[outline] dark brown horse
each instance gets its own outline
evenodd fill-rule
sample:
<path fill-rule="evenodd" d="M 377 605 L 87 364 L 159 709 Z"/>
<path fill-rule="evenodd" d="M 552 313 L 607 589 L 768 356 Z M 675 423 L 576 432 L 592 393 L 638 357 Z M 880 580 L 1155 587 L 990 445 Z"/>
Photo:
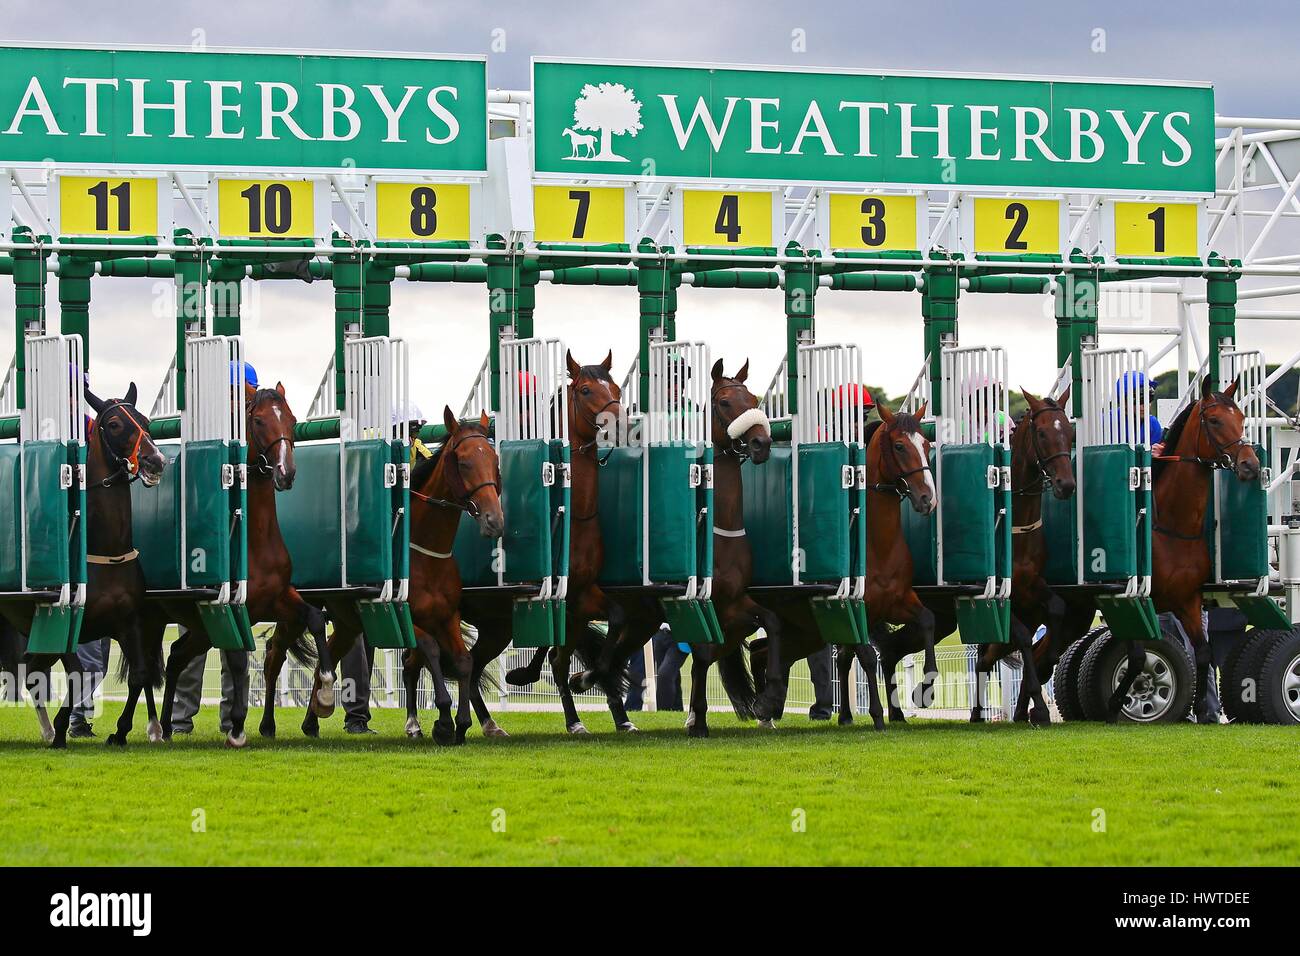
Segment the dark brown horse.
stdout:
<path fill-rule="evenodd" d="M 1042 496 L 1048 489 L 1060 501 L 1073 497 L 1076 487 L 1071 461 L 1075 430 L 1068 414 L 1069 388 L 1057 401 L 1040 399 L 1022 389 L 1029 408 L 1013 434 L 1011 451 L 1012 533 L 1011 643 L 985 645 L 978 660 L 970 722 L 983 721 L 980 697 L 981 675 L 989 673 L 997 662 L 1016 649 L 1020 651 L 1023 669 L 1020 691 L 1013 718 L 1016 722 L 1030 719 L 1035 723 L 1050 723 L 1050 715 L 1042 694 L 1042 685 L 1049 681 L 1063 647 L 1061 640 L 1067 605 L 1051 590 L 1044 576 L 1049 547 L 1043 529 Z M 1041 624 L 1047 626 L 1046 636 L 1034 647 L 1031 636 Z"/>
<path fill-rule="evenodd" d="M 87 390 L 86 399 L 96 415 L 87 432 L 87 595 L 80 633 L 81 643 L 112 636 L 121 648 L 132 708 L 142 690 L 148 689 L 152 717 L 152 688 L 160 682 L 161 656 L 156 649 L 147 648 L 142 635 L 140 618 L 145 602 L 145 580 L 133 545 L 130 483 L 138 478 L 150 487 L 160 482 L 166 461 L 148 435 L 150 420 L 135 407 L 137 391 L 133 382 L 122 399 L 100 400 Z M 70 682 L 69 695 L 50 727 L 43 708 L 48 699 L 49 670 L 59 660 L 69 678 L 82 672 L 76 652 L 60 655 L 44 654 L 26 655 L 27 687 L 34 700 L 45 738 L 55 748 L 64 748 L 75 690 L 86 682 L 88 674 Z M 20 633 L 29 633 L 34 612 L 30 606 L 2 605 L 3 613 Z M 108 745 L 123 745 L 131 728 L 131 709 L 122 712 L 115 732 L 105 739 Z"/>
<path fill-rule="evenodd" d="M 294 458 L 294 427 L 297 421 L 286 399 L 282 383 L 271 389 L 245 388 L 245 406 L 248 447 L 248 580 L 246 606 L 251 622 L 276 622 L 276 629 L 267 646 L 268 706 L 273 699 L 273 669 L 277 674 L 286 650 L 291 649 L 305 659 L 319 654 L 323 670 L 330 675 L 324 693 L 332 695 L 333 671 L 326 645 L 326 621 L 320 611 L 306 603 L 291 583 L 292 561 L 281 534 L 276 511 L 275 492 L 291 489 L 296 473 Z M 152 615 L 152 632 L 147 636 L 160 648 L 166 623 L 171 620 L 184 626 L 186 632 L 173 643 L 167 661 L 162 723 L 163 738 L 170 738 L 176 682 L 182 670 L 196 657 L 212 647 L 193 605 L 188 602 L 165 602 L 159 614 Z M 231 709 L 231 727 L 225 742 L 228 747 L 240 749 L 248 742 L 244 731 L 248 705 L 245 695 L 237 694 Z M 227 652 L 235 687 L 243 687 L 248 666 L 247 652 Z M 304 631 L 312 633 L 315 655 L 303 640 Z"/>
<path fill-rule="evenodd" d="M 438 744 L 464 743 L 470 723 L 472 661 L 461 632 L 461 577 L 452 550 L 462 513 L 471 514 L 485 538 L 500 538 L 506 527 L 500 499 L 499 457 L 489 437 L 489 419 L 484 412 L 477 424 L 459 423 L 448 406 L 443 413 L 448 438 L 432 457 L 422 458 L 412 471 L 409 602 L 418 648 L 404 653 L 403 672 L 407 711 L 406 733 L 414 739 L 423 736 L 416 703 L 420 671 L 427 667 L 433 678 L 434 701 L 439 713 L 432 734 Z M 334 628 L 328 647 L 332 660 L 341 660 L 353 647 L 363 628 L 355 610 L 343 602 L 330 602 Z M 454 724 L 443 664 L 445 658 L 459 687 L 458 706 Z M 304 722 L 304 730 L 315 735 L 318 716 L 328 716 L 333 708 L 313 705 Z"/>
<path fill-rule="evenodd" d="M 725 376 L 722 359 L 712 367 L 712 442 L 714 453 L 714 559 L 711 597 L 725 643 L 692 648 L 692 687 L 687 727 L 689 736 L 707 737 L 707 670 L 717 661 L 724 685 L 739 715 L 769 720 L 778 713 L 785 696 L 784 671 L 780 666 L 782 629 L 778 614 L 756 603 L 748 593 L 753 567 L 752 549 L 744 532 L 741 463 L 747 459 L 758 465 L 769 460 L 772 433 L 757 396 L 746 387 L 748 360 L 734 376 Z M 663 623 L 663 613 L 656 599 L 637 597 L 626 601 L 627 625 L 618 640 L 607 643 L 591 670 L 573 676 L 574 690 L 585 690 L 609 673 L 624 667 L 632 654 L 638 652 Z M 766 631 L 770 659 L 777 661 L 761 694 L 756 695 L 740 651 L 744 641 L 760 627 Z"/>
<path fill-rule="evenodd" d="M 581 366 L 567 353 L 566 358 L 569 379 L 567 416 L 572 449 L 571 472 L 569 574 L 567 588 L 566 647 L 538 650 L 528 665 L 508 672 L 507 682 L 525 686 L 539 680 L 545 660 L 550 657 L 554 682 L 561 699 L 566 730 L 574 734 L 587 734 L 573 701 L 569 675 L 574 647 L 587 660 L 595 660 L 605 642 L 587 627 L 591 621 L 611 620 L 611 633 L 618 629 L 622 611 L 597 583 L 605 560 L 598 508 L 602 440 L 622 418 L 621 390 L 611 377 L 612 351 L 600 364 Z M 473 619 L 480 634 L 473 648 L 474 674 L 471 682 L 474 708 L 486 736 L 507 736 L 492 718 L 480 691 L 480 679 L 486 667 L 506 649 L 510 640 L 509 604 L 496 600 L 474 600 Z M 636 730 L 625 711 L 620 676 L 612 673 L 602 684 L 616 729 L 626 732 Z"/>

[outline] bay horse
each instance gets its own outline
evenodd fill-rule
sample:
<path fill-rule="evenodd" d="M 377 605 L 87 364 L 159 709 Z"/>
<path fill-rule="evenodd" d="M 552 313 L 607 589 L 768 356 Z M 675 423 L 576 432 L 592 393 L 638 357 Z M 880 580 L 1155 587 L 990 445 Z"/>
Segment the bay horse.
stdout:
<path fill-rule="evenodd" d="M 427 667 L 432 675 L 435 705 L 440 713 L 433 727 L 433 739 L 439 744 L 463 744 L 470 724 L 472 662 L 461 632 L 461 576 L 452 550 L 462 513 L 472 515 L 483 538 L 500 538 L 506 527 L 500 499 L 499 457 L 489 437 L 489 418 L 484 411 L 477 423 L 460 423 L 449 407 L 444 407 L 445 443 L 430 457 L 420 459 L 411 474 L 411 509 L 409 605 L 418 646 L 403 655 L 403 676 L 407 709 L 406 734 L 414 739 L 423 736 L 417 710 L 417 691 L 421 670 Z M 363 628 L 355 610 L 343 602 L 329 602 L 334 628 L 329 643 L 330 658 L 337 661 L 350 652 Z M 446 655 L 459 688 L 457 713 L 453 724 L 442 659 Z M 319 717 L 328 717 L 333 705 L 319 706 L 314 701 L 304 722 L 304 731 L 315 736 Z"/>
<path fill-rule="evenodd" d="M 1031 720 L 1036 724 L 1050 723 L 1050 714 L 1042 695 L 1042 685 L 1049 681 L 1061 652 L 1066 610 L 1065 601 L 1053 592 L 1044 576 L 1049 547 L 1043 530 L 1042 495 L 1049 489 L 1059 501 L 1072 498 L 1077 488 L 1070 457 L 1074 442 L 1074 428 L 1068 413 L 1069 387 L 1058 400 L 1042 399 L 1021 389 L 1029 408 L 1013 433 L 1011 445 L 1012 544 L 1011 643 L 984 645 L 978 658 L 970 722 L 983 722 L 980 696 L 981 676 L 990 672 L 996 663 L 1014 650 L 1020 650 L 1023 669 L 1020 691 L 1013 717 L 1015 721 Z M 1041 624 L 1047 627 L 1046 637 L 1034 647 L 1031 636 Z"/>
<path fill-rule="evenodd" d="M 571 440 L 570 541 L 566 612 L 566 647 L 538 650 L 526 666 L 511 670 L 506 676 L 508 683 L 524 686 L 538 681 L 546 658 L 551 661 L 554 682 L 561 700 L 567 733 L 588 734 L 573 702 L 569 670 L 574 649 L 586 660 L 595 660 L 603 646 L 614 640 L 622 621 L 622 610 L 597 583 L 605 560 L 598 512 L 602 438 L 611 423 L 622 421 L 621 390 L 611 376 L 612 350 L 601 363 L 582 366 L 566 353 L 569 382 L 567 405 L 568 427 Z M 482 696 L 480 682 L 486 667 L 508 647 L 510 640 L 510 605 L 494 598 L 486 602 L 475 597 L 472 618 L 480 633 L 473 649 L 472 702 L 485 736 L 508 736 L 493 719 Z M 616 730 L 629 732 L 637 730 L 624 708 L 622 674 L 612 673 L 601 683 Z M 602 639 L 588 627 L 590 621 L 610 620 L 610 637 Z"/>
<path fill-rule="evenodd" d="M 131 712 L 142 690 L 147 690 L 151 713 L 153 708 L 152 688 L 160 683 L 161 654 L 147 647 L 141 631 L 141 615 L 145 602 L 145 579 L 133 544 L 130 484 L 139 478 L 148 488 L 158 485 L 167 462 L 149 436 L 150 420 L 136 407 L 137 389 L 133 382 L 122 399 L 101 400 L 87 389 L 85 398 L 96 415 L 87 428 L 86 499 L 87 582 L 85 607 L 80 630 L 79 643 L 110 637 L 118 642 L 122 652 L 122 668 L 127 676 L 129 707 L 120 715 L 116 731 L 105 739 L 108 746 L 124 745 L 131 726 Z M 69 677 L 82 671 L 76 651 L 63 654 L 26 654 L 26 686 L 36 705 L 44 739 L 55 749 L 65 748 L 77 681 L 70 681 L 69 694 L 50 725 L 44 709 L 51 667 L 58 660 Z M 34 608 L 0 604 L 4 616 L 22 634 L 30 633 Z"/>
<path fill-rule="evenodd" d="M 326 643 L 326 620 L 320 611 L 306 602 L 292 585 L 292 561 L 280 531 L 274 494 L 292 488 L 296 474 L 294 459 L 296 417 L 288 403 L 282 383 L 271 389 L 245 385 L 248 489 L 248 577 L 246 607 L 251 622 L 273 621 L 277 625 L 267 644 L 268 708 L 273 700 L 274 677 L 288 650 L 305 661 L 317 656 L 328 678 L 320 696 L 333 697 L 333 668 Z M 212 647 L 192 602 L 167 601 L 151 618 L 150 640 L 160 649 L 167 622 L 182 624 L 186 631 L 172 645 L 167 659 L 162 721 L 163 739 L 171 739 L 176 682 L 181 672 L 196 657 Z M 231 707 L 231 728 L 224 741 L 227 747 L 238 750 L 248 743 L 244 730 L 248 707 L 247 697 L 238 693 Z M 248 668 L 247 652 L 227 652 L 234 685 L 241 688 Z M 304 630 L 312 634 L 314 649 L 303 641 Z"/>
<path fill-rule="evenodd" d="M 742 464 L 746 459 L 759 466 L 769 460 L 772 443 L 770 425 L 757 396 L 745 386 L 750 366 L 747 360 L 735 376 L 726 376 L 721 358 L 711 367 L 712 442 L 714 453 L 714 559 L 711 597 L 725 643 L 692 648 L 692 686 L 686 729 L 690 737 L 707 737 L 707 677 L 710 666 L 717 661 L 724 686 L 739 716 L 744 718 L 756 716 L 767 723 L 778 713 L 785 694 L 784 672 L 779 666 L 770 670 L 763 691 L 757 693 L 740 652 L 745 640 L 761 627 L 766 631 L 770 657 L 780 662 L 782 633 L 781 620 L 775 612 L 756 603 L 748 593 L 753 567 L 752 549 L 744 530 Z M 655 597 L 638 597 L 625 600 L 626 626 L 617 640 L 608 641 L 590 669 L 575 675 L 570 682 L 575 691 L 584 691 L 615 670 L 625 667 L 631 655 L 639 651 L 663 623 L 663 612 Z"/>

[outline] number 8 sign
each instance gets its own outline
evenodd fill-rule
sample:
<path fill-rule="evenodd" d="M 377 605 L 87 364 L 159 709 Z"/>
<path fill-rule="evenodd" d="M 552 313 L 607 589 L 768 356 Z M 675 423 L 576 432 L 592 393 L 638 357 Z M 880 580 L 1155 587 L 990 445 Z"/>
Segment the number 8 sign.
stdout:
<path fill-rule="evenodd" d="M 367 226 L 376 239 L 382 241 L 470 241 L 477 235 L 472 226 L 472 211 L 476 203 L 469 183 L 444 183 L 424 181 L 389 181 L 369 180 L 366 194 Z"/>

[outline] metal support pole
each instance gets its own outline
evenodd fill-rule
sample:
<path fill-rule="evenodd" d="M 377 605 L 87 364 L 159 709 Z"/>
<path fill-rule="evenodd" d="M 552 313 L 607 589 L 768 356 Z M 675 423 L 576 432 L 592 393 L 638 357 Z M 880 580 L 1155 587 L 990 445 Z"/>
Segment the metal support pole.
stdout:
<path fill-rule="evenodd" d="M 798 377 L 798 348 L 800 344 L 812 344 L 815 336 L 815 297 L 819 282 L 815 260 L 805 263 L 789 263 L 782 267 L 784 273 L 785 311 L 787 323 L 787 389 L 788 409 L 791 414 L 799 412 Z M 786 255 L 797 255 L 800 250 L 798 246 L 792 243 L 787 248 Z M 817 257 L 819 253 L 815 251 L 809 253 L 810 257 Z"/>
<path fill-rule="evenodd" d="M 26 389 L 25 338 L 44 334 L 46 325 L 46 283 L 48 252 L 45 247 L 49 241 L 49 236 L 34 236 L 29 227 L 17 227 L 14 231 L 13 270 L 16 312 L 15 333 L 16 347 L 15 372 L 16 406 L 21 409 L 25 407 Z"/>
<path fill-rule="evenodd" d="M 501 410 L 501 377 L 499 344 L 503 338 L 530 338 L 533 333 L 533 316 L 539 272 L 535 265 L 527 263 L 518 253 L 489 256 L 486 261 L 486 281 L 489 298 L 489 337 L 490 400 L 493 411 Z M 506 252 L 506 242 L 499 236 L 489 236 L 488 245 Z"/>
<path fill-rule="evenodd" d="M 211 331 L 213 335 L 234 336 L 241 334 L 242 284 L 246 269 L 242 262 L 224 262 L 219 260 L 212 263 L 209 273 L 209 280 L 211 287 Z"/>
<path fill-rule="evenodd" d="M 643 411 L 649 409 L 650 346 L 652 341 L 673 341 L 676 337 L 675 321 L 677 308 L 677 291 L 681 281 L 681 271 L 669 259 L 639 259 L 636 263 L 640 318 L 639 349 L 639 376 L 637 404 Z M 644 240 L 639 251 L 651 251 L 656 247 Z M 673 249 L 664 247 L 660 251 L 670 255 Z"/>
<path fill-rule="evenodd" d="M 206 288 L 209 253 L 204 240 L 197 239 L 186 229 L 177 229 L 173 240 L 179 248 L 172 256 L 175 263 L 176 309 L 176 354 L 175 368 L 176 406 L 178 410 L 184 410 L 187 374 L 185 359 L 187 336 L 204 334 L 206 315 Z"/>
<path fill-rule="evenodd" d="M 930 386 L 930 414 L 937 416 L 943 413 L 941 396 L 942 364 L 940 359 L 943 347 L 957 343 L 958 298 L 961 293 L 957 267 L 929 267 L 924 270 L 925 282 L 922 294 L 922 313 L 924 325 L 924 352 L 929 364 Z"/>
<path fill-rule="evenodd" d="M 1098 277 L 1095 273 L 1068 273 L 1058 278 L 1056 287 L 1055 308 L 1057 323 L 1057 365 L 1062 368 L 1069 361 L 1072 376 L 1071 393 L 1073 416 L 1079 419 L 1083 414 L 1083 367 L 1082 354 L 1085 347 L 1095 345 L 1097 338 L 1097 309 L 1099 289 Z"/>
<path fill-rule="evenodd" d="M 1211 272 L 1206 274 L 1206 295 L 1209 308 L 1209 321 L 1208 366 L 1211 380 L 1217 388 L 1220 379 L 1220 352 L 1234 348 L 1236 336 L 1235 327 L 1238 296 L 1238 273 Z M 1226 261 L 1212 256 L 1207 263 L 1212 266 L 1241 265 L 1239 260 Z"/>
<path fill-rule="evenodd" d="M 363 305 L 365 297 L 363 257 L 359 248 L 351 240 L 337 237 L 331 242 L 338 251 L 330 257 L 335 305 L 335 371 L 336 407 L 341 410 L 346 406 L 346 341 L 363 335 Z"/>

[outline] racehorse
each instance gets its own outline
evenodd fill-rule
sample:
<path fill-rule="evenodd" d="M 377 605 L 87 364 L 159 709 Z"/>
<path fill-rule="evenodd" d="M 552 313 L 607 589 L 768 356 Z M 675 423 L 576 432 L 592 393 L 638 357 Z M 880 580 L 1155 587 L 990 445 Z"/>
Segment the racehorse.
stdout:
<path fill-rule="evenodd" d="M 478 423 L 460 423 L 449 407 L 443 408 L 447 438 L 439 450 L 416 465 L 411 474 L 412 515 L 410 535 L 410 607 L 418 648 L 404 653 L 403 672 L 407 710 L 406 733 L 414 739 L 423 735 L 417 712 L 417 690 L 421 669 L 427 666 L 432 676 L 438 717 L 432 731 L 437 744 L 463 743 L 471 722 L 470 714 L 472 662 L 461 632 L 461 576 L 452 550 L 462 511 L 473 516 L 484 538 L 499 538 L 506 528 L 501 504 L 499 457 L 489 438 L 489 419 L 484 411 Z M 329 641 L 330 659 L 341 660 L 352 648 L 363 627 L 355 611 L 343 602 L 328 602 L 335 629 Z M 448 657 L 460 690 L 454 727 L 442 663 L 443 654 Z M 315 736 L 319 717 L 329 716 L 334 707 L 313 704 L 304 722 L 304 731 Z"/>
<path fill-rule="evenodd" d="M 1061 642 L 1066 616 L 1066 603 L 1052 591 L 1043 575 L 1048 556 L 1047 543 L 1043 529 L 1042 496 L 1049 487 L 1058 500 L 1070 499 L 1077 489 L 1070 458 L 1075 434 L 1068 412 L 1069 387 L 1058 400 L 1041 399 L 1022 389 L 1029 408 L 1013 434 L 1011 453 L 1012 534 L 1011 643 L 986 645 L 978 658 L 971 722 L 983 721 L 980 697 L 981 675 L 987 674 L 998 661 L 1017 648 L 1021 654 L 1023 677 L 1013 720 L 1050 724 L 1050 716 L 1041 692 L 1065 646 Z M 1039 625 L 1047 625 L 1046 637 L 1035 647 L 1031 636 Z"/>
<path fill-rule="evenodd" d="M 707 674 L 715 660 L 732 703 L 740 717 L 757 716 L 766 722 L 778 713 L 785 694 L 784 673 L 779 667 L 768 672 L 769 679 L 760 695 L 756 693 L 740 651 L 745 639 L 761 627 L 766 631 L 770 656 L 780 661 L 782 628 L 779 615 L 755 602 L 748 594 L 753 563 L 751 546 L 744 531 L 741 464 L 746 459 L 759 466 L 770 458 L 771 427 L 756 395 L 747 388 L 748 360 L 734 376 L 725 376 L 722 359 L 711 368 L 712 442 L 714 453 L 714 560 L 711 597 L 725 643 L 694 647 L 692 653 L 692 685 L 687 730 L 692 737 L 707 737 Z M 618 640 L 607 642 L 591 669 L 575 675 L 570 682 L 574 691 L 583 691 L 623 666 L 649 640 L 663 622 L 663 612 L 655 598 L 637 597 L 626 601 L 627 624 Z"/>
<path fill-rule="evenodd" d="M 550 657 L 554 682 L 560 697 L 567 731 L 574 735 L 588 732 L 578 715 L 569 684 L 569 670 L 574 647 L 585 660 L 594 660 L 606 642 L 588 628 L 590 621 L 611 620 L 611 634 L 621 625 L 622 611 L 597 584 L 605 560 L 598 511 L 601 436 L 611 422 L 622 421 L 621 390 L 611 377 L 612 351 L 600 364 L 581 366 L 567 353 L 568 389 L 568 427 L 572 442 L 570 544 L 566 629 L 569 640 L 563 648 L 537 650 L 529 664 L 506 674 L 507 682 L 525 686 L 539 680 L 544 661 Z M 508 736 L 494 721 L 481 694 L 480 681 L 486 667 L 506 649 L 510 641 L 509 606 L 497 601 L 475 601 L 472 618 L 480 633 L 472 651 L 474 670 L 471 682 L 473 706 L 486 736 Z M 615 726 L 620 731 L 636 731 L 623 705 L 622 675 L 612 673 L 602 684 Z"/>
<path fill-rule="evenodd" d="M 1203 378 L 1200 398 L 1187 406 L 1170 427 L 1164 438 L 1164 453 L 1153 461 L 1152 599 L 1158 612 L 1173 612 L 1193 645 L 1197 674 L 1194 712 L 1198 722 L 1211 722 L 1207 698 L 1212 665 L 1209 644 L 1202 626 L 1202 586 L 1211 579 L 1212 564 L 1204 530 L 1214 469 L 1229 469 L 1243 482 L 1259 481 L 1261 466 L 1254 447 L 1244 439 L 1245 415 L 1234 399 L 1238 384 L 1236 380 L 1220 393 L 1215 391 L 1209 376 Z M 1130 642 L 1127 669 L 1108 701 L 1108 718 L 1116 721 L 1128 692 L 1143 667 L 1144 651 L 1140 641 Z"/>
<path fill-rule="evenodd" d="M 248 437 L 248 579 L 246 605 L 251 622 L 274 621 L 277 626 L 267 646 L 268 709 L 274 699 L 273 686 L 286 650 L 307 661 L 318 655 L 323 670 L 329 675 L 321 696 L 333 696 L 333 668 L 326 644 L 326 621 L 321 612 L 303 600 L 291 583 L 292 561 L 281 534 L 276 511 L 275 493 L 292 487 L 296 473 L 294 457 L 296 419 L 286 399 L 283 385 L 278 382 L 274 389 L 245 386 L 246 433 Z M 150 615 L 152 646 L 160 648 L 166 624 L 172 620 L 186 629 L 172 646 L 167 660 L 162 722 L 164 740 L 172 736 L 172 716 L 177 678 L 193 659 L 211 648 L 211 643 L 191 602 L 164 602 L 158 613 Z M 248 743 L 244 730 L 248 706 L 246 696 L 237 693 L 231 707 L 231 728 L 225 739 L 226 746 L 237 750 Z M 234 687 L 244 687 L 248 665 L 247 652 L 227 652 Z M 304 629 L 314 638 L 314 650 L 303 641 Z"/>
<path fill-rule="evenodd" d="M 118 641 L 128 685 L 128 707 L 120 716 L 116 731 L 105 740 L 108 745 L 123 745 L 131 727 L 131 713 L 141 691 L 147 689 L 150 714 L 154 708 L 151 688 L 160 684 L 161 654 L 146 647 L 142 634 L 140 617 L 145 601 L 145 581 L 132 540 L 132 511 L 129 485 L 138 478 L 149 488 L 159 484 L 166 461 L 149 436 L 150 420 L 135 407 L 138 392 L 133 382 L 122 399 L 101 400 L 86 390 L 86 400 L 96 414 L 87 431 L 86 498 L 87 581 L 86 602 L 78 640 L 84 643 L 110 636 Z M 43 736 L 52 748 L 64 749 L 77 682 L 71 680 L 68 697 L 50 725 L 44 709 L 50 670 L 57 660 L 69 676 L 82 672 L 76 651 L 63 654 L 26 654 L 27 688 L 36 704 Z M 34 612 L 33 607 L 0 606 L 9 622 L 22 634 L 30 633 Z"/>

